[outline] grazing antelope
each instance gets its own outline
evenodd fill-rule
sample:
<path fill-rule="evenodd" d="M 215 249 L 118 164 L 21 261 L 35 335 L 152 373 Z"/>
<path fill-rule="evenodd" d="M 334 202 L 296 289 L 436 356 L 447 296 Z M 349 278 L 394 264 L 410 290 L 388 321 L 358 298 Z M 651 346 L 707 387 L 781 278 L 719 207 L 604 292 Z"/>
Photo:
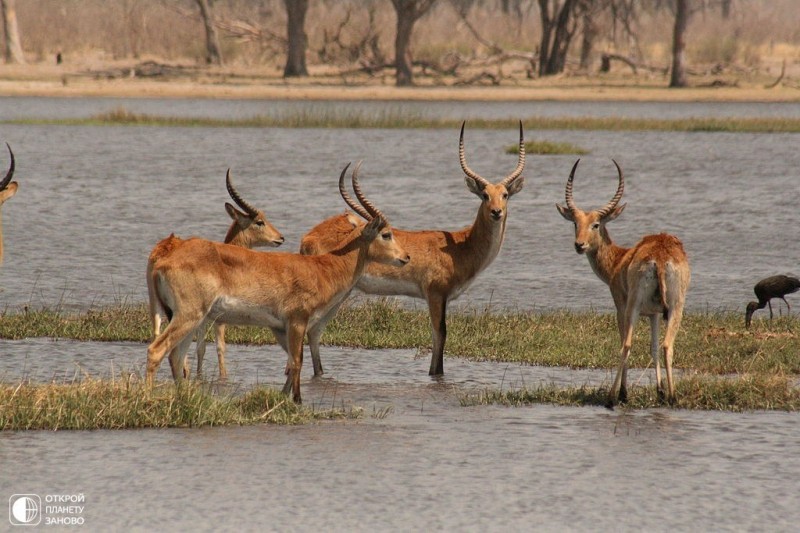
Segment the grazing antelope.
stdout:
<path fill-rule="evenodd" d="M 363 198 L 361 203 L 369 222 L 364 226 L 354 229 L 332 252 L 313 256 L 277 252 L 265 253 L 201 239 L 185 240 L 167 256 L 156 260 L 152 270 L 154 292 L 160 304 L 170 318 L 169 326 L 148 346 L 147 363 L 147 382 L 152 383 L 161 361 L 169 352 L 173 379 L 181 380 L 181 361 L 195 330 L 207 320 L 228 324 L 265 326 L 270 328 L 281 346 L 288 353 L 287 374 L 284 393 L 291 391 L 295 402 L 301 402 L 300 382 L 303 354 L 303 342 L 306 330 L 345 298 L 371 261 L 403 267 L 411 258 L 396 240 L 386 218 L 369 200 Z M 340 174 L 340 187 L 344 179 L 349 163 Z M 353 173 L 353 185 L 357 187 L 357 176 Z"/>
<path fill-rule="evenodd" d="M 14 155 L 8 143 L 6 143 L 10 154 L 10 165 L 6 175 L 0 183 L 0 208 L 2 204 L 13 196 L 17 192 L 18 184 L 16 181 L 11 181 L 15 170 L 15 160 Z M 3 256 L 2 220 L 0 216 L 0 263 L 2 262 Z"/>
<path fill-rule="evenodd" d="M 457 298 L 494 259 L 499 252 L 505 236 L 508 199 L 522 189 L 524 181 L 522 174 L 525 161 L 523 126 L 520 120 L 519 156 L 516 168 L 507 176 L 494 185 L 467 167 L 464 150 L 464 122 L 462 124 L 459 142 L 459 158 L 468 189 L 482 200 L 473 225 L 459 231 L 428 230 L 416 231 L 394 230 L 395 237 L 414 259 L 404 269 L 397 269 L 378 264 L 369 265 L 365 274 L 355 286 L 366 294 L 385 295 L 402 295 L 425 299 L 428 305 L 432 329 L 433 345 L 429 375 L 443 375 L 443 356 L 446 337 L 446 308 L 448 302 Z M 317 252 L 330 249 L 352 222 L 351 214 L 345 213 L 330 218 L 319 224 L 303 237 L 301 251 L 313 250 Z M 309 341 L 315 376 L 323 373 L 319 352 L 320 339 L 326 321 L 322 320 L 308 330 Z M 345 197 L 345 201 L 356 212 L 364 216 L 359 206 Z"/>
<path fill-rule="evenodd" d="M 225 243 L 246 248 L 264 247 L 279 247 L 284 241 L 284 237 L 267 219 L 262 211 L 257 209 L 243 199 L 233 185 L 229 168 L 226 174 L 226 187 L 230 196 L 242 211 L 226 201 L 225 208 L 232 220 L 224 241 Z M 161 325 L 160 306 L 152 284 L 152 268 L 157 260 L 166 256 L 185 241 L 172 234 L 155 245 L 148 259 L 147 276 L 150 314 L 154 338 L 159 334 Z M 218 322 L 215 326 L 215 336 L 219 366 L 220 377 L 224 379 L 227 375 L 225 364 L 225 325 Z M 202 328 L 197 338 L 197 375 L 201 377 L 205 350 L 205 328 Z M 184 372 L 188 378 L 188 365 Z"/>
<path fill-rule="evenodd" d="M 585 254 L 595 274 L 609 286 L 616 308 L 618 326 L 622 344 L 619 367 L 608 400 L 607 407 L 613 407 L 617 400 L 624 403 L 627 399 L 626 381 L 627 365 L 635 325 L 640 314 L 650 317 L 651 337 L 651 354 L 656 370 L 657 389 L 660 397 L 664 398 L 658 346 L 659 315 L 663 315 L 666 325 L 663 347 L 669 403 L 675 403 L 675 391 L 672 371 L 673 343 L 681 322 L 686 292 L 690 282 L 690 268 L 681 241 L 673 236 L 665 233 L 645 236 L 633 248 L 622 248 L 613 242 L 605 225 L 619 216 L 627 204 L 618 205 L 624 190 L 624 180 L 622 170 L 614 160 L 618 173 L 618 188 L 614 197 L 602 209 L 586 212 L 578 208 L 573 201 L 572 186 L 579 159 L 573 167 L 566 185 L 566 207 L 556 204 L 559 213 L 575 226 L 575 248 L 578 254 Z"/>

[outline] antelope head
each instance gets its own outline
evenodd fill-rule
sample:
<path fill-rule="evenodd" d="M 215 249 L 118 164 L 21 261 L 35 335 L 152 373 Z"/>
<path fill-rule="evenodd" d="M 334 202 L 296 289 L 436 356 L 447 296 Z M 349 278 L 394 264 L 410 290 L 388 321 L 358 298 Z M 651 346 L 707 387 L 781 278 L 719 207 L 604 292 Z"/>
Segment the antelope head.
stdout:
<path fill-rule="evenodd" d="M 15 160 L 14 155 L 8 143 L 6 143 L 10 154 L 10 166 L 5 177 L 0 183 L 0 205 L 13 196 L 17 192 L 18 184 L 16 181 L 11 181 L 15 170 Z"/>
<path fill-rule="evenodd" d="M 566 206 L 556 204 L 558 211 L 565 219 L 574 223 L 575 231 L 575 241 L 574 245 L 577 253 L 582 254 L 589 252 L 595 252 L 602 244 L 610 241 L 605 225 L 619 216 L 627 204 L 618 205 L 624 190 L 624 182 L 623 173 L 617 162 L 613 160 L 618 172 L 618 188 L 613 198 L 603 207 L 597 210 L 586 212 L 577 207 L 572 197 L 573 181 L 576 169 L 580 160 L 577 160 L 573 167 L 567 182 L 565 194 Z"/>
<path fill-rule="evenodd" d="M 229 194 L 234 201 L 242 210 L 241 211 L 228 202 L 224 203 L 226 210 L 233 222 L 225 242 L 229 242 L 235 238 L 245 242 L 237 243 L 251 248 L 260 246 L 275 247 L 280 246 L 285 240 L 281 233 L 268 221 L 263 212 L 257 209 L 244 200 L 235 188 L 232 182 L 230 168 L 226 174 L 226 186 Z"/>
<path fill-rule="evenodd" d="M 385 215 L 375 207 L 373 203 L 365 197 L 358 181 L 358 174 L 361 164 L 360 160 L 353 171 L 351 178 L 352 186 L 359 203 L 355 202 L 349 195 L 344 184 L 344 179 L 350 163 L 345 166 L 339 178 L 339 188 L 342 198 L 353 210 L 368 222 L 362 227 L 360 235 L 369 243 L 368 256 L 370 260 L 395 266 L 405 266 L 410 260 L 410 256 L 400 245 L 394 237 L 393 232 Z"/>
<path fill-rule="evenodd" d="M 467 186 L 472 193 L 482 199 L 481 211 L 483 218 L 495 222 L 504 221 L 507 213 L 507 200 L 522 189 L 524 182 L 524 178 L 521 174 L 524 168 L 525 159 L 524 136 L 522 122 L 520 121 L 519 128 L 520 134 L 518 163 L 513 172 L 496 184 L 493 184 L 470 169 L 466 163 L 464 145 L 464 134 L 465 122 L 462 122 L 459 144 L 459 158 Z"/>

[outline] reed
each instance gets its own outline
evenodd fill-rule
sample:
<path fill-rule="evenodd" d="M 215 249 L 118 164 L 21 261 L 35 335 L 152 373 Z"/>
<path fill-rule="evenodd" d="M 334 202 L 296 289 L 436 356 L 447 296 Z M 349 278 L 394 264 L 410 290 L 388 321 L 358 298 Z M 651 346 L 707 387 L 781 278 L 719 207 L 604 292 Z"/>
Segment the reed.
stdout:
<path fill-rule="evenodd" d="M 90 126 L 116 125 L 179 127 L 322 128 L 366 128 L 399 129 L 439 128 L 456 129 L 461 125 L 461 120 L 427 117 L 390 108 L 380 112 L 373 112 L 351 109 L 338 110 L 325 107 L 311 108 L 277 115 L 260 115 L 246 118 L 230 119 L 161 116 L 136 113 L 120 108 L 86 118 L 52 119 L 16 119 L 0 121 L 0 124 L 32 124 Z M 800 118 L 765 118 L 701 117 L 678 119 L 646 119 L 615 117 L 534 117 L 522 119 L 529 129 L 546 130 L 668 131 L 683 132 L 788 133 L 800 133 Z M 506 119 L 483 119 L 475 118 L 469 120 L 470 129 L 507 129 L 513 126 L 513 121 Z"/>
<path fill-rule="evenodd" d="M 277 424 L 298 424 L 323 419 L 361 417 L 361 409 L 330 409 L 320 410 L 295 404 L 280 392 L 264 388 L 256 388 L 240 396 L 229 393 L 215 394 L 207 383 L 184 382 L 178 386 L 171 384 L 160 384 L 150 388 L 133 375 L 119 380 L 102 380 L 89 378 L 73 383 L 32 384 L 23 382 L 15 385 L 0 384 L 0 430 L 30 430 L 34 429 L 65 430 L 195 427 L 228 425 Z"/>

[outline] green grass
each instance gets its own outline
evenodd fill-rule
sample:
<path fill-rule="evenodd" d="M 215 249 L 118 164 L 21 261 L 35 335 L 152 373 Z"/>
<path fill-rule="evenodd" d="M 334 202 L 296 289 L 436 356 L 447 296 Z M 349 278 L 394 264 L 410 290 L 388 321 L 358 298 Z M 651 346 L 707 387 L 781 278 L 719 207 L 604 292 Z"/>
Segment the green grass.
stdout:
<path fill-rule="evenodd" d="M 675 344 L 675 367 L 690 375 L 678 380 L 679 407 L 703 409 L 799 409 L 793 382 L 800 374 L 800 320 L 795 317 L 781 317 L 774 320 L 756 319 L 751 330 L 744 329 L 743 313 L 687 313 Z M 477 360 L 575 368 L 616 368 L 619 348 L 616 320 L 612 313 L 558 311 L 542 313 L 518 311 L 483 311 L 462 309 L 449 312 L 447 355 Z M 143 305 L 123 305 L 74 314 L 47 309 L 9 313 L 0 317 L 0 338 L 51 337 L 81 340 L 149 342 L 150 334 L 146 310 Z M 431 343 L 428 311 L 403 307 L 387 299 L 375 299 L 355 306 L 344 305 L 328 326 L 322 338 L 324 344 L 374 349 L 401 348 L 429 352 Z M 546 402 L 586 405 L 602 405 L 603 392 L 596 390 L 568 389 L 552 391 L 538 392 L 557 399 Z M 632 368 L 645 368 L 652 365 L 649 353 L 649 331 L 647 321 L 641 320 L 637 327 L 629 363 Z M 275 340 L 267 328 L 229 327 L 225 338 L 232 344 L 273 344 Z M 646 407 L 655 405 L 655 387 L 641 390 L 629 389 L 632 406 Z"/>
<path fill-rule="evenodd" d="M 194 427 L 230 425 L 249 425 L 262 423 L 281 424 L 300 424 L 322 419 L 361 417 L 361 410 L 328 409 L 320 411 L 296 404 L 279 392 L 264 388 L 256 388 L 240 396 L 227 393 L 214 393 L 206 383 L 184 382 L 177 386 L 170 383 L 148 387 L 141 381 L 130 376 L 120 380 L 85 379 L 79 382 L 63 384 L 37 384 L 21 383 L 16 385 L 0 384 L 0 430 L 29 430 L 33 429 L 64 430 Z"/>
<path fill-rule="evenodd" d="M 698 375 L 682 377 L 676 381 L 676 404 L 672 407 L 684 409 L 730 411 L 773 410 L 800 411 L 800 392 L 795 379 L 778 375 L 748 374 L 743 376 L 727 377 L 708 375 Z M 549 385 L 536 388 L 511 391 L 487 390 L 476 395 L 466 396 L 461 399 L 461 404 L 467 406 L 497 404 L 511 406 L 538 404 L 548 404 L 566 406 L 606 406 L 608 390 L 602 387 L 597 388 L 585 386 L 565 388 Z M 625 409 L 643 409 L 663 407 L 664 403 L 658 398 L 655 385 L 649 386 L 634 386 L 628 388 L 628 400 Z"/>
<path fill-rule="evenodd" d="M 485 361 L 496 361 L 577 368 L 612 368 L 616 366 L 619 343 L 616 321 L 613 313 L 558 311 L 549 312 L 501 311 L 493 312 L 461 309 L 448 313 L 447 355 Z M 800 376 L 800 320 L 794 317 L 777 317 L 772 321 L 755 319 L 751 331 L 744 328 L 743 313 L 688 313 L 684 318 L 676 343 L 676 366 L 713 374 L 777 373 Z M 145 305 L 120 305 L 73 314 L 47 309 L 6 313 L 0 317 L 0 338 L 53 337 L 79 340 L 148 342 L 151 334 Z M 344 305 L 328 326 L 322 338 L 324 344 L 368 348 L 404 348 L 425 351 L 430 349 L 431 338 L 429 318 L 427 310 L 406 308 L 387 299 L 374 299 L 358 306 Z M 228 327 L 226 339 L 233 344 L 274 344 L 275 340 L 268 328 Z M 645 367 L 650 364 L 648 323 L 643 319 L 637 327 L 630 362 L 632 367 Z"/>
<path fill-rule="evenodd" d="M 86 118 L 50 119 L 17 119 L 0 121 L 5 124 L 90 125 L 176 126 L 181 127 L 322 128 L 438 128 L 455 129 L 460 128 L 461 120 L 428 117 L 391 108 L 379 113 L 356 110 L 339 110 L 326 108 L 310 109 L 272 116 L 263 115 L 237 119 L 195 118 L 161 116 L 135 113 L 122 107 L 111 111 Z M 800 118 L 740 118 L 728 117 L 669 119 L 645 119 L 614 117 L 528 117 L 523 119 L 524 126 L 530 130 L 591 130 L 638 131 L 724 132 L 800 133 Z M 514 127 L 514 121 L 506 119 L 469 119 L 469 127 L 476 129 L 508 129 Z"/>
<path fill-rule="evenodd" d="M 584 155 L 589 153 L 589 151 L 567 142 L 535 141 L 525 141 L 525 150 L 526 154 L 546 155 L 562 155 L 567 154 Z M 519 154 L 519 148 L 517 143 L 506 148 L 506 153 L 511 154 Z"/>

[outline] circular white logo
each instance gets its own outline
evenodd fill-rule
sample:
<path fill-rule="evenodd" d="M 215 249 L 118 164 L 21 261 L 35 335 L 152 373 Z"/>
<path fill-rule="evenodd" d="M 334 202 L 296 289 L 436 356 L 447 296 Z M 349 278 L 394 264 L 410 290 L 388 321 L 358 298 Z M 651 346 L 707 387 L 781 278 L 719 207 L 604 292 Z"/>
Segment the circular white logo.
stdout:
<path fill-rule="evenodd" d="M 20 524 L 30 524 L 32 525 L 37 522 L 40 514 L 40 504 L 39 500 L 27 495 L 24 495 L 17 498 L 11 505 L 11 512 L 13 519 L 17 521 Z"/>

